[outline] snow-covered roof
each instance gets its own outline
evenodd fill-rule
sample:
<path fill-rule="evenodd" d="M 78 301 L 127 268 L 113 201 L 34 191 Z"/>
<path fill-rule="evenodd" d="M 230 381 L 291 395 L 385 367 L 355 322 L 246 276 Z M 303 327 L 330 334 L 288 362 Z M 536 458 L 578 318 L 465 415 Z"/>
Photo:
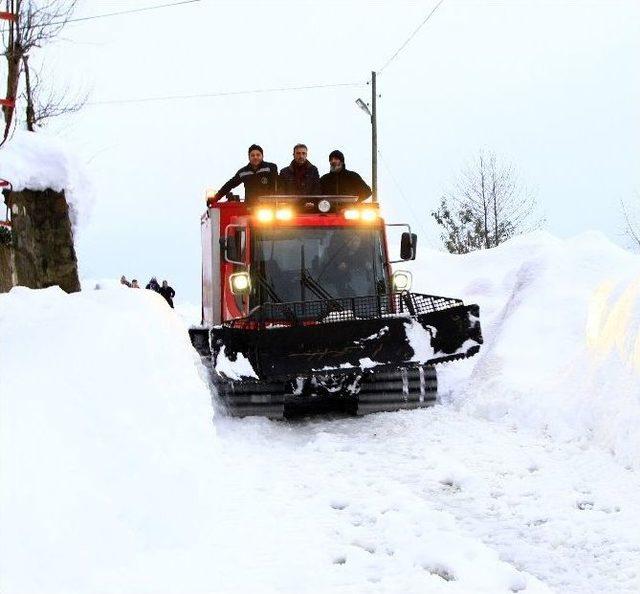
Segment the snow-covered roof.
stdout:
<path fill-rule="evenodd" d="M 11 182 L 14 192 L 28 189 L 36 191 L 50 189 L 56 191 L 65 191 L 65 196 L 70 207 L 74 229 L 85 224 L 88 219 L 93 203 L 93 192 L 88 175 L 81 161 L 65 143 L 41 131 L 37 133 L 19 130 L 0 148 L 0 178 Z"/>

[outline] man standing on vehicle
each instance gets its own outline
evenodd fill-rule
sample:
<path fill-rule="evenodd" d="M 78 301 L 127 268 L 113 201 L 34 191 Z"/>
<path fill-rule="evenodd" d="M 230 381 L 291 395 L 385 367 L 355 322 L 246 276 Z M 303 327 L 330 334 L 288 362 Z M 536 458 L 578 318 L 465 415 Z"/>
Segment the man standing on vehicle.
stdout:
<path fill-rule="evenodd" d="M 307 160 L 307 146 L 303 144 L 296 144 L 293 149 L 293 159 L 290 165 L 281 170 L 278 180 L 278 193 L 285 195 L 316 195 L 320 194 L 319 174 L 318 169 Z"/>
<path fill-rule="evenodd" d="M 233 189 L 237 187 L 240 183 L 244 183 L 245 195 L 244 201 L 249 204 L 255 201 L 258 197 L 266 195 L 271 195 L 275 193 L 278 171 L 277 165 L 263 160 L 263 150 L 258 144 L 253 144 L 248 148 L 249 162 L 250 163 L 237 171 L 233 178 L 227 181 L 213 197 L 208 198 L 207 205 L 210 206 L 225 196 Z"/>
<path fill-rule="evenodd" d="M 357 196 L 359 202 L 368 199 L 372 194 L 371 189 L 364 181 L 358 173 L 346 169 L 344 154 L 339 150 L 334 150 L 329 154 L 330 172 L 322 176 L 320 180 L 322 195 L 349 196 Z"/>

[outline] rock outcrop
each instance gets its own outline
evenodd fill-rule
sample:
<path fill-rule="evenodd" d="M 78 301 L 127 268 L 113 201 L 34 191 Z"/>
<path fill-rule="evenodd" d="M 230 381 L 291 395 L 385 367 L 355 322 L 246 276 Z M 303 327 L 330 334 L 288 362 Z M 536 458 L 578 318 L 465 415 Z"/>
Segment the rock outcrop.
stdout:
<path fill-rule="evenodd" d="M 57 285 L 67 292 L 75 292 L 80 290 L 80 285 L 69 209 L 64 193 L 51 190 L 38 191 L 25 190 L 18 192 L 5 192 L 5 201 L 11 210 L 12 236 L 11 245 L 0 248 L 0 291 L 6 292 L 12 286 L 19 285 L 31 288 L 42 288 Z"/>

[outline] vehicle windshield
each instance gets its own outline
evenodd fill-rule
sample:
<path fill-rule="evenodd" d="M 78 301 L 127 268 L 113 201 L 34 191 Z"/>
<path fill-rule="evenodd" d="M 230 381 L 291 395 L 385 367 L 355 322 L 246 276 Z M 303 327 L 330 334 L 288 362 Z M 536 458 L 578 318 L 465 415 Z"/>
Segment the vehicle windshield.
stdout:
<path fill-rule="evenodd" d="M 254 291 L 251 306 L 270 301 L 285 302 L 363 296 L 385 293 L 387 288 L 380 229 L 361 229 L 350 227 L 298 227 L 259 230 L 253 237 L 252 248 L 252 272 Z"/>

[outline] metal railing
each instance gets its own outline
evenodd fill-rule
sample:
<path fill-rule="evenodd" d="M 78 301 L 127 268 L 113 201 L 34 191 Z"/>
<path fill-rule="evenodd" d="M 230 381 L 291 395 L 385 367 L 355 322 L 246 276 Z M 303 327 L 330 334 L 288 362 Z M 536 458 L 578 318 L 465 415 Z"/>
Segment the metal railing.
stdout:
<path fill-rule="evenodd" d="M 280 303 L 268 302 L 253 309 L 249 316 L 225 322 L 224 325 L 234 328 L 257 329 L 271 327 L 337 323 L 352 320 L 375 319 L 417 315 L 439 311 L 462 305 L 462 300 L 416 293 L 404 292 L 378 295 Z"/>

